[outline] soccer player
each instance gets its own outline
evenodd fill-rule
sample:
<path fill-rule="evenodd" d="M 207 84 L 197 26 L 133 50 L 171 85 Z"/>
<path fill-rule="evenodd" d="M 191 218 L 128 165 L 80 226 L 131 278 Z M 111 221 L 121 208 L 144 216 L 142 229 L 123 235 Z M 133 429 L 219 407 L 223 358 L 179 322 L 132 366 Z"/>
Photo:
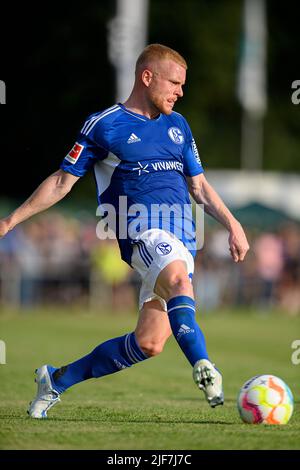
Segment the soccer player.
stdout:
<path fill-rule="evenodd" d="M 141 275 L 140 312 L 135 331 L 102 343 L 87 355 L 67 365 L 57 368 L 46 364 L 36 370 L 37 394 L 29 407 L 28 413 L 33 418 L 46 418 L 48 410 L 59 401 L 64 391 L 75 384 L 88 379 L 100 377 L 117 372 L 159 354 L 169 336 L 173 333 L 180 347 L 193 369 L 193 378 L 198 387 L 203 390 L 209 405 L 213 407 L 223 404 L 222 375 L 209 358 L 203 333 L 195 320 L 195 304 L 191 280 L 193 271 L 196 246 L 189 192 L 197 204 L 203 204 L 206 212 L 226 227 L 229 233 L 229 248 L 234 261 L 239 262 L 243 260 L 249 248 L 243 229 L 205 178 L 196 145 L 185 117 L 172 110 L 176 102 L 183 95 L 187 66 L 185 59 L 178 52 L 159 44 L 153 44 L 146 47 L 137 59 L 133 90 L 126 102 L 117 104 L 103 111 L 89 116 L 79 133 L 76 143 L 63 161 L 60 169 L 46 179 L 27 200 L 8 217 L 0 221 L 0 237 L 4 235 L 19 223 L 55 204 L 67 194 L 78 179 L 90 169 L 94 170 L 99 202 L 102 206 L 102 214 L 112 220 L 112 214 L 116 216 L 115 229 L 122 258 Z M 172 213 L 167 224 L 162 209 L 168 207 Z"/>

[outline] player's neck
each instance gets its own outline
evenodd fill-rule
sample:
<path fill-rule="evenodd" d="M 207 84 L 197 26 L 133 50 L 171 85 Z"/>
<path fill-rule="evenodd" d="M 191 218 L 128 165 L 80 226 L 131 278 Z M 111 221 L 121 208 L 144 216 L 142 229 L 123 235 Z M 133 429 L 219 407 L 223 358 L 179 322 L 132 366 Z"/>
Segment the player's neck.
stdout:
<path fill-rule="evenodd" d="M 155 107 L 151 106 L 151 105 L 147 100 L 142 97 L 137 97 L 134 95 L 130 95 L 130 96 L 123 104 L 128 110 L 146 117 L 150 119 L 154 119 L 161 113 Z"/>

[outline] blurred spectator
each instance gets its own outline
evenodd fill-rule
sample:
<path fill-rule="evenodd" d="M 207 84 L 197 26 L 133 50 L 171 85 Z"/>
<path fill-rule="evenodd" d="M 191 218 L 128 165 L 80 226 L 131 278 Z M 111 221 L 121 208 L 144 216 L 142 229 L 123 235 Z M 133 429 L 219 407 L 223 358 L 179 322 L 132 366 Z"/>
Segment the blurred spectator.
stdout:
<path fill-rule="evenodd" d="M 114 310 L 125 309 L 133 306 L 133 297 L 129 287 L 129 276 L 130 268 L 120 257 L 118 244 L 116 239 L 108 239 L 97 243 L 91 253 L 92 265 L 94 268 L 92 275 L 93 276 L 92 281 L 95 289 L 93 292 L 91 300 L 95 305 L 99 301 L 103 305 L 110 307 Z M 96 302 L 95 298 L 99 300 Z"/>
<path fill-rule="evenodd" d="M 283 247 L 284 265 L 282 275 L 280 280 L 278 292 L 279 300 L 279 306 L 288 312 L 295 315 L 300 313 L 300 230 L 298 226 L 294 224 L 289 224 L 282 227 L 280 233 L 282 239 Z"/>
<path fill-rule="evenodd" d="M 34 222 L 25 224 L 17 231 L 18 243 L 15 252 L 15 258 L 20 271 L 20 298 L 19 300 L 22 306 L 28 306 L 29 307 L 40 301 L 40 289 L 42 280 L 44 276 L 43 274 L 45 261 L 45 255 L 43 243 L 44 239 L 40 224 L 35 221 Z"/>
<path fill-rule="evenodd" d="M 223 305 L 225 298 L 225 294 L 227 292 L 227 285 L 229 281 L 232 263 L 228 245 L 228 232 L 224 229 L 217 229 L 208 231 L 205 236 L 204 248 L 197 255 L 195 261 L 195 270 L 193 278 L 193 284 L 197 303 L 201 311 L 208 311 L 213 310 Z"/>
<path fill-rule="evenodd" d="M 258 277 L 259 289 L 259 305 L 267 308 L 272 306 L 276 301 L 275 296 L 276 288 L 280 278 L 283 268 L 284 261 L 283 258 L 283 246 L 282 241 L 276 234 L 268 233 L 263 233 L 255 240 L 253 248 L 256 261 L 256 272 Z"/>

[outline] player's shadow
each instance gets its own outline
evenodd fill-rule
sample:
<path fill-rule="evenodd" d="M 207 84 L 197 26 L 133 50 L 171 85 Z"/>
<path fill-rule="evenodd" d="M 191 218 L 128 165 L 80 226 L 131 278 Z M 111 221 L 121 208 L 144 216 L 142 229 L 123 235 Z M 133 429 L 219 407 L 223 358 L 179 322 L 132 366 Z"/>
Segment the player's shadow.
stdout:
<path fill-rule="evenodd" d="M 149 424 L 153 423 L 158 424 L 202 424 L 206 424 L 231 425 L 235 425 L 236 423 L 230 421 L 222 420 L 201 420 L 185 419 L 176 420 L 160 418 L 160 417 L 148 419 L 142 419 L 130 418 L 130 416 L 126 419 L 116 419 L 118 418 L 111 419 L 103 418 L 102 419 L 100 415 L 99 418 L 93 418 L 89 417 L 83 418 L 55 417 L 49 417 L 46 419 L 38 420 L 34 420 L 35 422 L 42 422 L 46 423 L 55 422 L 60 422 L 77 423 L 82 422 L 89 423 L 87 422 L 96 423 L 126 423 Z M 13 416 L 10 414 L 0 414 L 0 422 L 7 419 L 27 422 L 34 421 L 28 416 L 18 416 L 20 415 Z"/>
<path fill-rule="evenodd" d="M 124 419 L 114 419 L 112 420 L 92 418 L 60 418 L 56 417 L 54 418 L 47 418 L 47 422 L 72 422 L 76 423 L 81 422 L 89 423 L 87 422 L 102 423 L 109 423 L 111 424 L 116 423 L 121 424 L 119 423 L 153 424 L 151 423 L 160 424 L 170 424 L 174 425 L 179 424 L 192 424 L 205 425 L 210 424 L 227 425 L 236 425 L 237 423 L 229 421 L 213 420 L 177 420 L 157 419 Z"/>
<path fill-rule="evenodd" d="M 188 397 L 190 398 L 177 398 L 173 401 L 180 402 L 194 403 L 196 402 L 201 405 L 203 404 L 203 407 L 207 407 L 208 406 L 207 402 L 203 399 L 202 398 L 200 402 L 198 397 L 194 398 Z M 235 407 L 236 407 L 237 402 L 237 398 L 229 398 L 225 397 L 225 406 L 229 405 Z M 216 409 L 220 409 L 220 410 L 224 407 L 220 406 L 217 406 Z"/>

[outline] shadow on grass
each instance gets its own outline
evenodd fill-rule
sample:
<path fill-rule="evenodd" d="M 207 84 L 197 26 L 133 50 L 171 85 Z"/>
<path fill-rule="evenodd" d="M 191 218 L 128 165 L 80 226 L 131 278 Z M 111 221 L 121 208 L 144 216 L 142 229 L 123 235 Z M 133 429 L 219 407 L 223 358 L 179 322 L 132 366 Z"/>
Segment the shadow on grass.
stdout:
<path fill-rule="evenodd" d="M 237 423 L 226 421 L 220 421 L 208 420 L 204 421 L 188 420 L 182 420 L 178 421 L 161 419 L 153 420 L 138 420 L 134 419 L 130 420 L 131 419 L 125 420 L 115 420 L 109 420 L 110 425 L 111 424 L 116 423 L 123 423 L 152 424 L 187 424 L 204 425 L 209 424 L 230 425 L 234 425 Z M 107 423 L 108 420 L 87 419 L 52 419 L 53 421 L 57 421 L 78 422 L 82 421 L 85 422 L 89 421 L 92 422 L 96 422 Z"/>
<path fill-rule="evenodd" d="M 189 397 L 184 397 L 180 398 L 180 397 L 175 399 L 172 401 L 179 402 L 199 402 L 197 403 L 201 404 L 203 403 L 206 407 L 207 402 L 205 400 L 201 400 L 201 402 L 198 397 L 193 398 Z M 226 395 L 225 398 L 225 404 L 237 403 L 237 399 L 235 398 L 226 398 Z"/>
<path fill-rule="evenodd" d="M 45 423 L 60 423 L 64 422 L 71 423 L 78 423 L 82 422 L 87 423 L 107 423 L 112 424 L 116 423 L 121 424 L 119 423 L 127 424 L 125 423 L 148 424 L 187 424 L 204 425 L 208 424 L 229 425 L 234 425 L 238 423 L 228 421 L 212 420 L 171 420 L 156 418 L 158 419 L 115 419 L 100 419 L 87 417 L 85 418 L 56 418 L 58 417 L 53 418 L 49 417 L 45 419 L 34 420 L 26 416 L 25 417 L 8 415 L 0 415 L 0 420 L 16 420 L 31 423 L 36 422 Z"/>

